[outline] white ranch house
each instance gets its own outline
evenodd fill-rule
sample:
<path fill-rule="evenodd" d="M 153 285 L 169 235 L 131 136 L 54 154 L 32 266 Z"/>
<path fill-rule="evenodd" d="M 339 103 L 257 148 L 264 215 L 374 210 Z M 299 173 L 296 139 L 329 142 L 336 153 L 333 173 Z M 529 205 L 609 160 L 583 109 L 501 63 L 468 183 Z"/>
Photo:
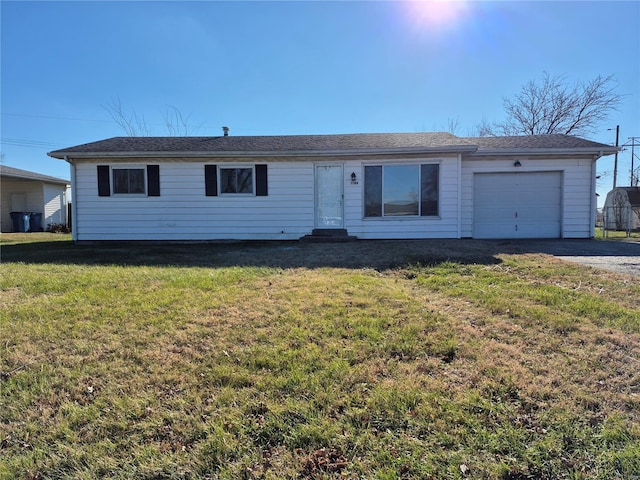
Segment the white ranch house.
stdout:
<path fill-rule="evenodd" d="M 444 238 L 591 238 L 594 234 L 596 204 L 595 185 L 596 159 L 616 152 L 615 147 L 565 135 L 477 138 L 462 138 L 446 133 L 394 133 L 386 134 L 186 137 L 118 137 L 49 152 L 49 156 L 69 162 L 73 192 L 74 241 L 199 241 L 228 239 L 243 240 L 294 240 L 311 235 L 346 235 L 363 239 Z"/>

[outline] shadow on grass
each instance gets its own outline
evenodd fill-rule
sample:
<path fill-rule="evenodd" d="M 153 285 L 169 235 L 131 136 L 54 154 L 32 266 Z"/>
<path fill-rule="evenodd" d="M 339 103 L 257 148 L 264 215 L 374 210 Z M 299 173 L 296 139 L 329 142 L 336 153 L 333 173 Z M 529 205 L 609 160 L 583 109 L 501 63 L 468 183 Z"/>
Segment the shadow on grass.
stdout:
<path fill-rule="evenodd" d="M 501 262 L 496 255 L 505 252 L 505 243 L 472 240 L 363 240 L 346 243 L 305 243 L 294 241 L 247 241 L 191 244 L 125 244 L 75 245 L 70 241 L 49 241 L 3 245 L 1 249 L 2 263 L 17 262 L 35 264 L 155 266 L 198 267 L 211 268 L 237 266 L 280 268 L 372 268 L 380 271 L 414 265 L 434 265 L 448 261 L 464 264 L 496 264 Z"/>
<path fill-rule="evenodd" d="M 596 256 L 619 257 L 635 257 L 640 256 L 640 243 L 631 241 L 618 240 L 572 239 L 562 239 L 564 240 L 551 239 L 543 240 L 514 240 L 509 243 L 515 249 L 515 253 L 542 253 L 557 256 Z"/>

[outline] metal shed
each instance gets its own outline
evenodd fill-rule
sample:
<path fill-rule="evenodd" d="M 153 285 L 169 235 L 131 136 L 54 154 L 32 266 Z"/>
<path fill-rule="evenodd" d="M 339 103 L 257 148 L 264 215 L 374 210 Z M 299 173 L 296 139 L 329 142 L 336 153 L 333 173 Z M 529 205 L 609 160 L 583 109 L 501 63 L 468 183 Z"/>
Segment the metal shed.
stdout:
<path fill-rule="evenodd" d="M 618 187 L 609 192 L 607 195 L 603 209 L 603 222 L 605 229 L 610 230 L 630 231 L 640 229 L 640 187 Z"/>

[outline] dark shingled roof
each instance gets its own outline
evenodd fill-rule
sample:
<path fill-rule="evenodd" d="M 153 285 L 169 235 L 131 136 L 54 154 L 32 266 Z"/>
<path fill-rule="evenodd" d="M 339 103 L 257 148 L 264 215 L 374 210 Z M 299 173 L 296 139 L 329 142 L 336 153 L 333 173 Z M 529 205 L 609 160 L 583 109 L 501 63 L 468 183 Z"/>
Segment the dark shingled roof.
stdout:
<path fill-rule="evenodd" d="M 509 136 L 499 137 L 467 137 L 466 140 L 478 146 L 479 150 L 510 149 L 562 149 L 585 148 L 611 148 L 611 146 L 595 142 L 572 136 L 560 134 L 548 134 L 546 135 Z"/>
<path fill-rule="evenodd" d="M 2 165 L 0 165 L 0 176 L 15 178 L 20 179 L 42 181 L 42 182 L 66 185 L 70 185 L 69 181 L 55 177 L 44 175 L 37 173 L 19 169 Z"/>
<path fill-rule="evenodd" d="M 187 137 L 117 137 L 49 152 L 50 156 L 61 159 L 65 156 L 87 157 L 93 154 L 100 156 L 134 155 L 160 153 L 185 154 L 250 154 L 262 155 L 293 154 L 308 155 L 338 152 L 417 151 L 436 151 L 476 152 L 480 153 L 484 150 L 557 149 L 577 148 L 612 149 L 610 146 L 565 135 L 550 135 L 506 137 L 463 138 L 442 132 L 426 132 L 422 133 L 385 133 L 318 135 L 252 136 Z"/>
<path fill-rule="evenodd" d="M 51 156 L 59 156 L 63 154 L 84 153 L 169 152 L 250 152 L 273 153 L 341 151 L 391 149 L 472 147 L 471 143 L 447 133 L 393 133 L 391 134 L 356 134 L 320 135 L 251 136 L 185 137 L 116 137 L 50 152 Z"/>
<path fill-rule="evenodd" d="M 628 195 L 629 201 L 632 206 L 636 207 L 640 206 L 640 187 L 619 187 L 624 189 Z"/>

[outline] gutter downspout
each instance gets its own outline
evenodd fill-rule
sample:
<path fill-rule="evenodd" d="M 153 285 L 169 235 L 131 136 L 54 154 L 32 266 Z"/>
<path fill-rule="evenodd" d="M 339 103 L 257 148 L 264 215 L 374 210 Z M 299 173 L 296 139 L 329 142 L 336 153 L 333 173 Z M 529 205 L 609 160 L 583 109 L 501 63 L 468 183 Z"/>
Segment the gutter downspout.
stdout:
<path fill-rule="evenodd" d="M 462 154 L 458 152 L 458 161 L 457 170 L 458 184 L 457 191 L 458 189 L 457 204 L 457 238 L 460 239 L 461 237 L 461 231 L 462 221 L 461 217 L 462 211 Z"/>
<path fill-rule="evenodd" d="M 72 209 L 71 207 L 72 225 L 72 240 L 75 244 L 78 239 L 78 227 L 77 204 L 76 171 L 75 165 L 72 161 L 71 162 L 66 154 L 63 159 L 70 165 L 71 189 Z"/>
<path fill-rule="evenodd" d="M 590 212 L 590 223 L 589 234 L 592 239 L 595 237 L 596 210 L 597 208 L 596 181 L 596 171 L 597 173 L 596 164 L 597 160 L 603 155 L 594 155 L 594 158 L 592 162 L 591 173 L 591 186 L 590 195 L 591 199 Z"/>

